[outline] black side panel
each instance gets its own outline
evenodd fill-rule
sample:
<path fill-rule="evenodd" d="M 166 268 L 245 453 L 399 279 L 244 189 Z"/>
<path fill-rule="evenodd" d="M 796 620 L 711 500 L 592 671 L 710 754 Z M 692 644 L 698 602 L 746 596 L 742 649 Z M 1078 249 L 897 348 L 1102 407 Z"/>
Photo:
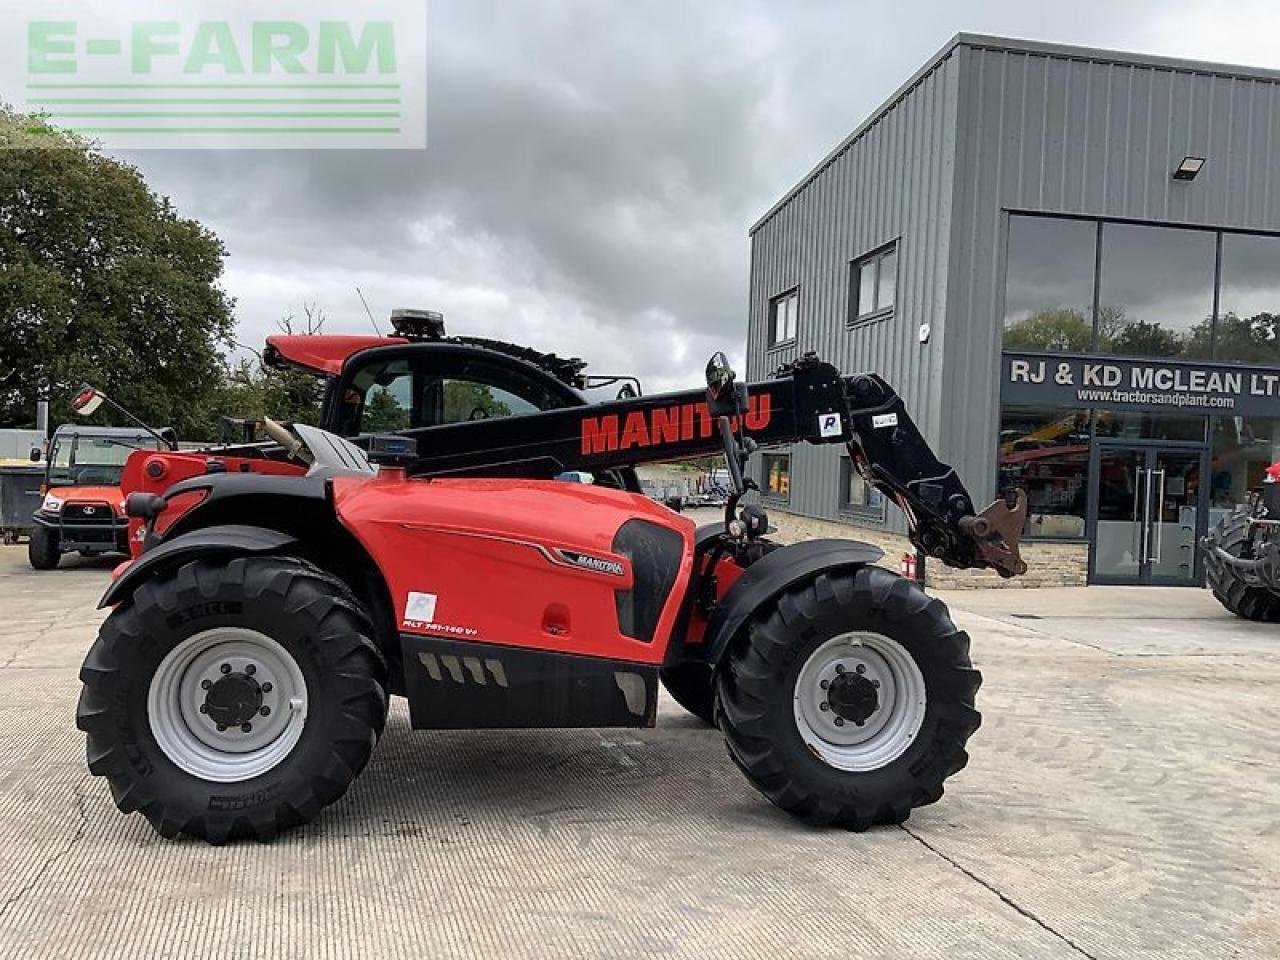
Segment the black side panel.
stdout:
<path fill-rule="evenodd" d="M 657 695 L 657 666 L 583 656 L 401 633 L 405 685 L 414 729 L 642 727 L 654 726 Z"/>
<path fill-rule="evenodd" d="M 293 537 L 271 529 L 240 525 L 224 525 L 201 528 L 165 541 L 149 550 L 128 566 L 122 575 L 112 583 L 100 602 L 99 608 L 104 608 L 129 598 L 138 586 L 158 570 L 205 555 L 230 555 L 272 552 L 297 541 Z"/>
<path fill-rule="evenodd" d="M 613 551 L 631 559 L 633 574 L 633 589 L 625 591 L 615 591 L 619 629 L 623 635 L 648 643 L 653 641 L 658 621 L 678 573 L 683 551 L 683 538 L 675 531 L 644 520 L 632 519 L 622 525 L 612 542 Z"/>

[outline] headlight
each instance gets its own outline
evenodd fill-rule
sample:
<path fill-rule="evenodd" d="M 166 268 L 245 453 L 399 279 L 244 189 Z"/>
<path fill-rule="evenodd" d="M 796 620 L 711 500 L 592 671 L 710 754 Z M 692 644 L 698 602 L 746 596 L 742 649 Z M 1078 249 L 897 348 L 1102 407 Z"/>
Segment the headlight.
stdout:
<path fill-rule="evenodd" d="M 45 512 L 54 513 L 60 513 L 63 506 L 64 501 L 51 493 L 46 495 L 42 503 L 41 510 Z"/>

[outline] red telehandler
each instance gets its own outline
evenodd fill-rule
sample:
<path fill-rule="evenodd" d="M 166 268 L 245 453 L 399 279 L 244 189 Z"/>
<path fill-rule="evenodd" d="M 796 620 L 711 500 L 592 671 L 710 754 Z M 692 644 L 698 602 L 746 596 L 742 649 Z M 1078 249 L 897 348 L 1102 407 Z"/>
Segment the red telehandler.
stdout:
<path fill-rule="evenodd" d="M 810 355 L 748 389 L 718 353 L 707 366 L 707 390 L 636 398 L 366 437 L 367 451 L 320 429 L 265 421 L 278 461 L 298 464 L 300 476 L 220 469 L 184 479 L 162 493 L 131 493 L 126 512 L 142 523 L 142 554 L 119 572 L 101 603 L 113 608 L 83 665 L 77 725 L 87 733 L 89 768 L 107 780 L 122 812 L 141 811 L 163 836 L 269 840 L 340 798 L 364 766 L 383 728 L 390 694 L 406 696 L 414 729 L 653 726 L 660 680 L 693 713 L 720 726 L 733 761 L 770 801 L 808 822 L 858 828 L 905 820 L 912 808 L 938 800 L 945 780 L 966 765 L 965 743 L 979 724 L 968 638 L 918 585 L 876 565 L 881 550 L 849 540 L 817 540 L 783 547 L 769 540 L 766 513 L 741 499 L 755 486 L 743 471 L 758 443 L 846 444 L 857 470 L 903 509 L 916 547 L 955 568 L 990 567 L 1007 577 L 1025 572 L 1018 551 L 1026 500 L 1019 492 L 977 513 L 956 473 L 934 457 L 893 390 L 876 374 L 846 376 Z M 614 482 L 583 484 L 552 479 L 566 471 L 613 478 L 638 463 L 704 455 L 725 453 L 733 487 L 723 522 L 704 527 Z"/>

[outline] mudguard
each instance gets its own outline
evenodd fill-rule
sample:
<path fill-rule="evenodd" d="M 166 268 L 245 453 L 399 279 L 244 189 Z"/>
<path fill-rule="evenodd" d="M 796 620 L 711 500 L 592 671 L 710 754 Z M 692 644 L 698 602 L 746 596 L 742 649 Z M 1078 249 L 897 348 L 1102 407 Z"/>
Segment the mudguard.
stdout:
<path fill-rule="evenodd" d="M 709 663 L 718 665 L 730 642 L 758 607 L 792 585 L 826 570 L 873 564 L 884 556 L 884 551 L 872 545 L 856 541 L 827 539 L 807 541 L 775 549 L 747 568 L 717 605 L 709 621 L 703 646 Z"/>
<path fill-rule="evenodd" d="M 131 597 L 138 587 L 160 569 L 183 563 L 200 556 L 270 553 L 297 541 L 295 537 L 267 528 L 242 525 L 222 525 L 202 528 L 172 538 L 147 551 L 127 566 L 123 573 L 113 581 L 99 604 L 99 609 L 117 604 Z"/>

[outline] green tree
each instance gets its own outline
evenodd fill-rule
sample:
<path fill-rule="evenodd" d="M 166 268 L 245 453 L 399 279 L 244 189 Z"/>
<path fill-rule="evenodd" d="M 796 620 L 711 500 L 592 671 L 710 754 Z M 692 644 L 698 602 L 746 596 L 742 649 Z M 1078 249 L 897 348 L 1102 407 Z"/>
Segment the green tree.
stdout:
<path fill-rule="evenodd" d="M 1080 311 L 1065 308 L 1042 311 L 1007 326 L 1004 333 L 1004 348 L 1012 350 L 1045 350 L 1079 352 L 1087 351 L 1091 348 L 1092 334 L 1092 324 L 1090 318 Z"/>
<path fill-rule="evenodd" d="M 1160 357 L 1173 357 L 1183 355 L 1186 344 L 1182 335 L 1157 323 L 1138 320 L 1123 327 L 1110 340 L 1110 351 L 1131 356 Z"/>
<path fill-rule="evenodd" d="M 215 235 L 197 222 L 181 217 L 168 199 L 152 192 L 134 167 L 99 154 L 87 140 L 51 128 L 0 103 L 0 427 L 31 423 L 38 394 L 47 389 L 54 422 L 70 419 L 69 403 L 79 382 L 90 381 L 149 422 L 174 426 L 182 438 L 207 437 L 215 420 L 211 405 L 224 395 L 228 373 L 221 352 L 232 343 L 232 302 L 219 285 L 226 250 Z"/>
<path fill-rule="evenodd" d="M 512 416 L 512 411 L 509 405 L 495 397 L 490 388 L 486 385 L 470 381 L 446 381 L 443 388 L 444 416 L 444 424 L 471 420 Z"/>
<path fill-rule="evenodd" d="M 363 414 L 362 425 L 362 432 L 371 433 L 391 433 L 406 429 L 411 425 L 411 411 L 400 403 L 391 391 L 376 387 L 369 392 Z"/>

